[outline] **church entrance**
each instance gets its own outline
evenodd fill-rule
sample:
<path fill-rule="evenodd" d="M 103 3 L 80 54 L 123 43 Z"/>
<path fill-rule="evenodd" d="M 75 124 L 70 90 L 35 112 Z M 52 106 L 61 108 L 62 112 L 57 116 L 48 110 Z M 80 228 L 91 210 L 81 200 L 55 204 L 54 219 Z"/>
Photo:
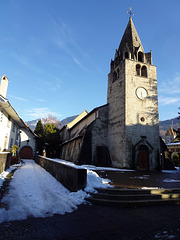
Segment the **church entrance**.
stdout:
<path fill-rule="evenodd" d="M 145 145 L 140 145 L 140 146 L 138 150 L 138 155 L 137 164 L 137 168 L 143 170 L 148 170 L 149 168 L 149 151 L 147 146 Z"/>

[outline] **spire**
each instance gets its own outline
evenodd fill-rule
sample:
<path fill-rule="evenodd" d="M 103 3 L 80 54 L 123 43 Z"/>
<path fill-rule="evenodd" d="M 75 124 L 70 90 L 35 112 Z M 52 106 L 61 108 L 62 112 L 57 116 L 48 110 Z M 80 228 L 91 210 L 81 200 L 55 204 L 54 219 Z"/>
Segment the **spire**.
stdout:
<path fill-rule="evenodd" d="M 118 49 L 115 54 L 114 59 L 115 60 L 111 60 L 111 70 L 113 70 L 121 61 L 125 59 L 129 59 L 145 63 L 152 64 L 152 56 L 151 52 L 145 53 L 140 39 L 135 27 L 132 19 L 132 15 L 134 15 L 132 12 L 132 8 L 130 8 L 130 11 L 126 12 L 130 14 L 129 20 L 123 36 Z"/>
<path fill-rule="evenodd" d="M 129 51 L 134 55 L 138 50 L 142 50 L 140 51 L 144 52 L 142 44 L 135 27 L 133 21 L 132 22 L 132 17 L 130 17 L 129 20 L 128 24 L 125 31 L 120 44 L 119 46 L 119 50 L 120 52 L 124 52 L 125 48 L 129 48 Z"/>

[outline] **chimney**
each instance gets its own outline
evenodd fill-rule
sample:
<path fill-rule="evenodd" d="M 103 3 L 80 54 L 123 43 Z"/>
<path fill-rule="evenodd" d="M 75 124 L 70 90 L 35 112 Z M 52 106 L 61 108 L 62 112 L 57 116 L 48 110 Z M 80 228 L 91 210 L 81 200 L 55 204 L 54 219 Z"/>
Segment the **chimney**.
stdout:
<path fill-rule="evenodd" d="M 9 80 L 8 79 L 4 74 L 1 79 L 0 91 L 0 95 L 2 95 L 5 99 L 6 97 L 8 85 Z"/>

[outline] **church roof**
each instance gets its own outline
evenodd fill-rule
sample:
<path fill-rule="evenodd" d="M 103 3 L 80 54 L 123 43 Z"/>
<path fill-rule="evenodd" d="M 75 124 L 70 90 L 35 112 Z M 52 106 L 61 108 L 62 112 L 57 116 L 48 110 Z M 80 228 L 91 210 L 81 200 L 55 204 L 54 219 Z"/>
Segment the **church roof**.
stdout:
<path fill-rule="evenodd" d="M 142 44 L 140 39 L 133 22 L 131 16 L 130 18 L 125 31 L 119 46 L 119 51 L 122 52 L 123 52 L 124 48 L 128 47 L 131 52 L 133 52 L 133 47 L 137 48 L 137 50 L 140 46 L 141 47 L 141 51 L 144 52 Z"/>

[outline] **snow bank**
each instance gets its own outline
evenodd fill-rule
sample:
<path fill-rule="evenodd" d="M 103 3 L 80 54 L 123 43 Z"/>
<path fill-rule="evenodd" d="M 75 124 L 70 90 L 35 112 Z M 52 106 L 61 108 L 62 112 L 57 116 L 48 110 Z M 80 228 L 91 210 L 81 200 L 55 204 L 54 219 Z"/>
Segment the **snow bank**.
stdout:
<path fill-rule="evenodd" d="M 86 168 L 85 169 L 93 170 L 108 171 L 106 170 L 110 171 L 114 171 L 125 172 L 134 171 L 136 170 L 128 169 L 121 169 L 109 167 L 97 167 L 93 165 L 77 165 L 72 162 L 61 159 L 56 158 L 56 159 L 47 158 L 46 156 L 46 159 L 48 159 L 52 161 L 61 163 L 65 165 L 71 166 L 78 169 L 82 169 Z"/>
<path fill-rule="evenodd" d="M 104 179 L 100 177 L 99 176 L 96 172 L 87 169 L 87 184 L 85 190 L 85 191 L 90 192 L 94 192 L 96 191 L 95 188 L 106 188 L 111 187 L 113 186 L 109 185 L 110 181 L 109 179 Z"/>
<path fill-rule="evenodd" d="M 97 167 L 93 165 L 81 165 L 81 167 L 91 170 L 96 170 L 105 171 L 109 170 L 107 171 L 114 171 L 123 172 L 121 173 L 126 172 L 131 172 L 136 170 L 128 169 L 121 169 L 109 167 Z"/>
<path fill-rule="evenodd" d="M 77 192 L 71 192 L 67 189 L 50 174 L 38 165 L 32 160 L 27 160 L 24 165 L 16 171 L 12 180 L 10 184 L 10 190 L 8 194 L 3 198 L 3 202 L 7 203 L 9 207 L 9 210 L 0 209 L 0 222 L 25 219 L 30 216 L 33 217 L 44 217 L 51 216 L 54 214 L 65 214 L 66 212 L 70 213 L 76 209 L 78 205 L 84 203 L 84 199 L 89 195 L 85 192 L 88 191 L 90 192 L 95 191 L 95 187 L 108 187 L 107 183 L 110 181 L 105 179 L 100 178 L 98 174 L 88 169 L 87 178 L 87 186 L 84 192 L 81 190 Z"/>
<path fill-rule="evenodd" d="M 3 171 L 0 175 L 0 187 L 1 187 L 3 183 L 5 180 L 5 179 L 10 172 L 16 168 L 13 167 L 11 167 L 5 171 Z"/>

